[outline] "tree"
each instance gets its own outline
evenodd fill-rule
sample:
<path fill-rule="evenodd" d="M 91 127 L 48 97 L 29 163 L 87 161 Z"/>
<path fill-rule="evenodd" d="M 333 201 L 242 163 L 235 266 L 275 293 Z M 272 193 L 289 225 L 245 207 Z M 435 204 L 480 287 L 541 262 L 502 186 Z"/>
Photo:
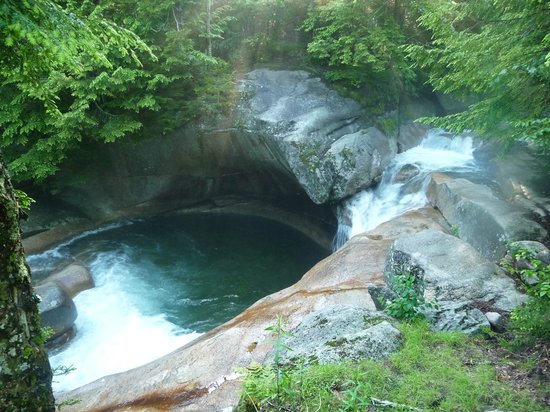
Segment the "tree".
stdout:
<path fill-rule="evenodd" d="M 90 139 L 112 141 L 138 129 L 141 124 L 131 112 L 145 107 L 154 109 L 155 102 L 146 88 L 133 99 L 113 107 L 111 97 L 122 93 L 133 83 L 141 79 L 139 53 L 152 58 L 149 48 L 134 34 L 103 18 L 100 10 L 86 1 L 77 8 L 69 0 L 65 9 L 52 0 L 5 0 L 0 6 L 0 105 L 0 146 L 8 159 L 11 172 L 21 179 L 42 179 L 56 172 L 59 164 L 83 141 Z"/>
<path fill-rule="evenodd" d="M 0 388 L 0 410 L 8 412 L 37 412 L 54 410 L 54 400 L 51 387 L 52 375 L 47 355 L 44 349 L 36 297 L 32 291 L 29 268 L 25 262 L 23 247 L 21 243 L 19 221 L 22 211 L 15 194 L 3 161 L 0 156 Z"/>
<path fill-rule="evenodd" d="M 464 98 L 476 98 L 477 102 L 469 106 L 468 110 L 440 118 L 424 119 L 431 124 L 458 132 L 468 129 L 476 130 L 482 136 L 508 142 L 519 140 L 534 141 L 544 149 L 550 149 L 550 7 L 546 0 L 513 0 L 441 1 L 431 0 L 426 2 L 424 12 L 418 22 L 432 33 L 432 41 L 425 44 L 410 45 L 406 50 L 419 67 L 427 70 L 430 84 L 437 90 Z"/>
<path fill-rule="evenodd" d="M 90 147 L 128 137 L 138 138 L 152 134 L 167 133 L 202 114 L 209 115 L 226 107 L 225 93 L 230 90 L 231 80 L 228 65 L 220 59 L 208 56 L 197 48 L 205 48 L 203 0 L 107 0 L 102 2 L 67 0 L 61 3 L 53 0 L 7 0 L 0 5 L 0 71 L 0 144 L 14 179 L 41 181 L 57 172 L 62 162 Z M 218 9 L 212 11 L 211 38 L 219 37 Z"/>
<path fill-rule="evenodd" d="M 77 115 L 83 107 L 63 108 L 67 103 L 56 84 L 65 80 L 82 79 L 83 74 L 94 68 L 114 68 L 108 56 L 115 50 L 121 58 L 129 57 L 138 65 L 134 50 L 149 51 L 136 35 L 115 25 L 93 13 L 83 18 L 49 0 L 4 0 L 0 6 L 0 126 L 2 146 L 11 145 L 13 151 L 27 149 L 13 164 L 22 171 L 41 176 L 50 172 L 74 143 L 80 139 L 77 123 L 84 118 Z M 4 161 L 0 159 L 0 410 L 11 412 L 27 411 L 32 412 L 51 411 L 55 409 L 51 386 L 52 374 L 45 349 L 36 298 L 32 289 L 29 269 L 26 263 L 20 237 L 19 220 L 22 214 L 20 199 L 15 195 Z M 70 104 L 83 103 L 77 92 L 72 97 Z M 42 168 L 37 171 L 25 169 L 32 164 Z M 111 75 L 118 76 L 116 68 Z"/>
<path fill-rule="evenodd" d="M 316 1 L 303 26 L 305 30 L 312 33 L 313 37 L 307 48 L 309 55 L 329 66 L 326 75 L 328 80 L 341 84 L 349 90 L 357 90 L 356 96 L 372 109 L 378 108 L 382 112 L 396 107 L 402 94 L 413 90 L 416 74 L 411 68 L 402 46 L 411 40 L 406 38 L 414 36 L 416 25 L 415 21 L 416 11 L 412 1 L 359 0 L 355 1 L 338 0 Z"/>

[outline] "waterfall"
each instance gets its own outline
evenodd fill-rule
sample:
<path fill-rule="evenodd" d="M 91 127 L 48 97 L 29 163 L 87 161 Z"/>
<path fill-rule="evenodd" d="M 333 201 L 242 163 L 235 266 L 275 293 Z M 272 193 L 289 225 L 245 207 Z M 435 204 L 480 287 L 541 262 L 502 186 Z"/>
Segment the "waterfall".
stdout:
<path fill-rule="evenodd" d="M 434 171 L 453 172 L 461 172 L 472 171 L 476 169 L 473 155 L 474 149 L 472 136 L 466 135 L 454 136 L 441 130 L 431 129 L 419 145 L 395 156 L 382 175 L 380 183 L 375 187 L 358 193 L 346 200 L 337 209 L 338 223 L 338 230 L 333 243 L 334 250 L 339 248 L 352 237 L 358 234 L 369 230 L 406 212 L 423 207 L 427 204 L 426 191 L 430 173 Z"/>

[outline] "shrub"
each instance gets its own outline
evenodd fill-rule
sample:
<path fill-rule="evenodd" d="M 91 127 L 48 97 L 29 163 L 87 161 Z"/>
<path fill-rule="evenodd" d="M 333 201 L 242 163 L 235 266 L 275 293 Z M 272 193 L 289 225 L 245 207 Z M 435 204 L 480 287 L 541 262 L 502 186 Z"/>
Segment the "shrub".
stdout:
<path fill-rule="evenodd" d="M 419 277 L 409 273 L 404 273 L 392 276 L 392 289 L 396 296 L 390 301 L 386 303 L 385 311 L 391 316 L 400 319 L 408 321 L 424 317 L 423 310 L 436 307 L 435 303 L 426 301 L 424 297 L 424 289 L 422 281 Z"/>
<path fill-rule="evenodd" d="M 515 265 L 508 262 L 503 261 L 503 266 L 507 269 L 509 273 L 517 277 L 522 282 L 522 288 L 530 297 L 529 301 L 524 305 L 513 310 L 511 317 L 510 327 L 511 331 L 515 336 L 515 345 L 520 346 L 533 344 L 537 339 L 550 340 L 550 266 L 535 258 L 533 252 L 524 248 L 520 248 L 512 251 L 512 255 L 514 259 Z M 530 278 L 535 282 L 528 282 Z M 523 262 L 519 266 L 517 262 Z"/>

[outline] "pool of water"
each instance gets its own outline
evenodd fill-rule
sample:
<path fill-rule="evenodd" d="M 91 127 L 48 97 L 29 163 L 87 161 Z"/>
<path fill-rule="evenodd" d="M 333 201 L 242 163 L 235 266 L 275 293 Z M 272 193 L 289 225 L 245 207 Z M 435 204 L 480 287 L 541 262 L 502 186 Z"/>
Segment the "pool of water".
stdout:
<path fill-rule="evenodd" d="M 91 271 L 97 287 L 80 293 L 74 300 L 79 314 L 76 323 L 77 335 L 67 346 L 50 354 L 52 366 L 74 366 L 76 370 L 65 376 L 55 378 L 54 389 L 58 391 L 69 390 L 108 374 L 119 372 L 141 365 L 172 351 L 200 334 L 234 317 L 260 298 L 293 284 L 313 265 L 327 255 L 326 251 L 292 228 L 265 219 L 223 215 L 182 215 L 141 221 L 127 221 L 86 233 L 47 252 L 29 257 L 29 263 L 36 277 L 43 277 L 55 268 L 75 260 L 82 261 Z"/>

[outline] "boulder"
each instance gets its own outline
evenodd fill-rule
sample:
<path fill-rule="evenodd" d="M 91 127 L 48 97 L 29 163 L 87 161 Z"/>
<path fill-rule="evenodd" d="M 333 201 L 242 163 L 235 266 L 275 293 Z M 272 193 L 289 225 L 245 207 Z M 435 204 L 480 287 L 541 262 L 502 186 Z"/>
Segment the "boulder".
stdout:
<path fill-rule="evenodd" d="M 66 267 L 60 271 L 49 276 L 45 279 L 43 283 L 55 283 L 61 287 L 66 292 L 69 297 L 73 298 L 80 292 L 94 287 L 94 282 L 90 272 L 87 268 L 80 264 L 75 263 Z"/>
<path fill-rule="evenodd" d="M 363 188 L 375 183 L 395 153 L 391 149 L 387 138 L 377 129 L 373 127 L 351 134 L 345 135 L 331 145 L 327 151 L 321 164 L 321 171 L 327 182 L 332 181 L 329 195 L 331 200 L 338 200 L 352 195 Z"/>
<path fill-rule="evenodd" d="M 39 253 L 54 246 L 63 240 L 67 239 L 98 226 L 98 223 L 87 219 L 83 219 L 73 223 L 64 223 L 26 237 L 22 241 L 23 246 L 27 255 Z M 32 215 L 32 210 L 29 214 Z"/>
<path fill-rule="evenodd" d="M 367 359 L 381 359 L 396 351 L 402 346 L 402 333 L 392 325 L 388 316 L 383 313 L 361 308 L 344 306 L 334 306 L 328 309 L 322 309 L 307 315 L 297 327 L 290 332 L 294 335 L 284 340 L 284 344 L 291 348 L 291 351 L 283 351 L 282 356 L 283 362 L 292 363 L 302 361 L 326 364 L 345 360 L 356 361 Z"/>
<path fill-rule="evenodd" d="M 40 299 L 38 306 L 43 326 L 52 328 L 54 332 L 53 338 L 58 337 L 67 332 L 71 329 L 77 317 L 77 312 L 76 307 L 73 301 L 64 290 L 58 284 L 50 282 L 40 285 L 35 288 L 35 293 Z"/>
<path fill-rule="evenodd" d="M 490 323 L 485 315 L 478 309 L 471 306 L 469 302 L 461 301 L 457 302 L 451 301 L 442 301 L 437 304 L 437 308 L 425 310 L 426 318 L 435 330 L 444 331 L 459 331 L 470 334 L 477 333 L 481 330 L 481 327 L 489 327 Z"/>
<path fill-rule="evenodd" d="M 527 239 L 534 240 L 543 240 L 547 234 L 546 230 L 539 224 L 529 219 L 524 211 L 515 209 L 492 194 L 491 190 L 486 186 L 473 183 L 463 178 L 455 179 L 441 173 L 432 173 L 427 195 L 432 205 L 439 209 L 449 223 L 458 227 L 461 238 L 469 243 L 480 253 L 493 261 L 497 261 L 504 256 L 508 242 Z"/>
<path fill-rule="evenodd" d="M 404 164 L 400 169 L 395 175 L 393 179 L 393 183 L 405 183 L 409 181 L 420 173 L 420 169 L 417 165 L 409 164 Z"/>
<path fill-rule="evenodd" d="M 241 84 L 240 123 L 249 133 L 262 136 L 276 145 L 277 151 L 311 199 L 318 204 L 339 200 L 373 184 L 378 178 L 397 150 L 397 145 L 363 119 L 363 111 L 355 101 L 341 96 L 305 71 L 277 71 L 262 69 L 249 72 Z"/>
<path fill-rule="evenodd" d="M 479 254 L 471 245 L 456 237 L 435 230 L 425 230 L 414 234 L 402 236 L 394 242 L 387 257 L 385 268 L 385 283 L 391 288 L 393 276 L 406 273 L 419 277 L 424 295 L 427 301 L 436 301 L 440 308 L 432 316 L 436 327 L 446 330 L 454 328 L 470 332 L 474 331 L 476 322 L 479 326 L 488 325 L 487 320 L 473 305 L 476 301 L 492 302 L 496 309 L 508 311 L 525 302 L 525 296 L 517 291 L 513 280 L 505 275 L 500 268 Z"/>
<path fill-rule="evenodd" d="M 497 332 L 503 332 L 505 329 L 505 324 L 503 316 L 500 313 L 496 312 L 486 312 L 485 315 L 492 329 Z"/>

